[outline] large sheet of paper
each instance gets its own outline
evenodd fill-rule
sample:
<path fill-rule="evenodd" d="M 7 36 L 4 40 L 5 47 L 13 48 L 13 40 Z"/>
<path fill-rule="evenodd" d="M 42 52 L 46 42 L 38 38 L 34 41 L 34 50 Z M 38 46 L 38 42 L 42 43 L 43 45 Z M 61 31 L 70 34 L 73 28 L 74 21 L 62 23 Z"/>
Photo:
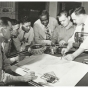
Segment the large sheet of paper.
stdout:
<path fill-rule="evenodd" d="M 42 54 L 44 55 L 37 55 L 29 57 L 26 57 L 25 59 L 14 66 L 12 67 L 15 71 L 17 73 L 21 75 L 25 75 L 26 74 L 25 69 L 30 69 L 27 71 L 31 72 L 29 71 L 34 71 L 36 76 L 37 76 L 39 77 L 35 80 L 33 81 L 38 82 L 45 82 L 45 80 L 41 78 L 44 74 L 44 73 L 48 73 L 51 72 L 55 73 L 56 77 L 60 78 L 59 79 L 56 83 L 52 84 L 53 83 L 49 83 L 50 86 L 75 86 L 88 71 L 88 66 L 85 64 L 84 64 L 77 62 L 71 61 L 67 61 L 60 58 L 62 57 L 58 57 L 46 54 Z"/>

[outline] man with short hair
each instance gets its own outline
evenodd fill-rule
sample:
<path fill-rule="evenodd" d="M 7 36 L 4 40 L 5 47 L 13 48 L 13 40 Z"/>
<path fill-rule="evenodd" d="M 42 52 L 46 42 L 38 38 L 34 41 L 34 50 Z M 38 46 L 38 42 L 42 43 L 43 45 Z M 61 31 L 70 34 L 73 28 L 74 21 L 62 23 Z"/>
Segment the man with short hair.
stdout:
<path fill-rule="evenodd" d="M 52 17 L 50 17 L 48 12 L 45 10 L 44 10 L 40 12 L 39 19 L 35 22 L 33 27 L 34 31 L 34 37 L 35 43 L 39 44 L 50 45 L 51 45 L 51 43 L 52 35 L 54 31 L 57 26 L 57 24 L 58 24 L 56 19 Z"/>
<path fill-rule="evenodd" d="M 27 82 L 36 78 L 34 74 L 33 76 L 34 73 L 33 72 L 31 73 L 27 73 L 26 75 L 22 76 L 16 76 L 10 75 L 10 74 L 5 72 L 5 70 L 6 72 L 5 67 L 10 67 L 9 62 L 8 64 L 8 60 L 5 55 L 3 49 L 5 48 L 1 46 L 3 45 L 3 43 L 2 45 L 3 41 L 7 41 L 8 42 L 11 36 L 11 22 L 7 20 L 2 19 L 2 22 L 0 26 L 0 84 L 3 83 L 5 84 L 17 82 Z"/>
<path fill-rule="evenodd" d="M 20 26 L 19 33 L 18 37 L 21 43 L 21 51 L 25 50 L 27 47 L 27 46 L 31 46 L 33 44 L 34 38 L 34 32 L 32 27 L 31 26 L 31 21 L 29 17 L 27 16 L 23 16 L 20 21 Z"/>
<path fill-rule="evenodd" d="M 18 33 L 19 35 L 18 31 L 20 27 L 20 23 L 15 19 L 11 19 L 10 21 L 12 26 L 11 37 L 11 44 L 10 45 L 8 44 L 6 48 L 7 48 L 5 52 L 6 52 L 6 56 L 8 54 L 9 55 L 15 51 L 18 51 L 19 53 L 21 44 L 18 38 Z"/>
<path fill-rule="evenodd" d="M 9 26 L 7 26 L 8 28 L 8 30 L 9 28 L 11 32 L 12 31 L 12 27 L 11 20 L 9 17 L 1 17 L 0 20 L 0 28 L 3 24 L 7 25 L 9 24 Z M 7 41 L 6 37 L 5 39 L 4 37 L 2 45 L 4 49 L 5 54 L 9 53 L 8 52 L 9 47 L 9 43 L 10 39 Z M 3 29 L 2 31 L 4 33 L 5 33 Z M 6 35 L 7 34 L 3 35 L 6 36 Z M 8 35 L 9 37 L 9 34 Z M 8 38 L 8 37 L 7 36 L 7 38 Z M 7 23 L 8 23 L 8 24 L 7 24 Z"/>
<path fill-rule="evenodd" d="M 69 39 L 67 48 L 62 49 L 62 54 L 64 54 L 68 52 L 73 46 L 73 43 L 78 42 L 79 43 L 79 47 L 74 53 L 66 55 L 64 58 L 64 59 L 69 60 L 73 60 L 82 53 L 86 50 L 88 50 L 88 36 L 85 36 L 85 33 L 88 33 L 88 16 L 85 12 L 85 11 L 84 7 L 77 7 L 79 8 L 75 8 L 72 12 L 71 15 L 73 22 L 77 24 L 76 29 L 72 37 L 72 38 Z M 80 32 L 80 37 L 79 35 Z M 78 32 L 78 36 L 77 34 Z"/>
<path fill-rule="evenodd" d="M 71 21 L 70 18 L 68 11 L 64 10 L 62 10 L 58 15 L 57 17 L 61 25 L 57 25 L 59 26 L 55 29 L 53 36 L 53 40 L 52 38 L 53 43 L 56 43 L 60 45 L 61 46 L 62 46 L 68 42 L 68 41 L 72 36 L 75 30 L 75 27 Z"/>
<path fill-rule="evenodd" d="M 13 47 L 17 50 L 15 51 L 20 51 L 21 45 L 21 43 L 18 38 L 20 25 L 20 22 L 15 19 L 11 19 L 12 29 L 13 29 L 11 34 L 12 36 L 11 35 L 13 42 L 13 43 L 15 47 Z"/>
<path fill-rule="evenodd" d="M 4 53 L 5 53 L 6 57 L 10 57 L 10 55 L 14 53 L 14 51 L 20 51 L 20 42 L 17 37 L 18 36 L 17 32 L 15 32 L 19 28 L 19 25 L 18 22 L 15 20 L 15 21 L 13 21 L 14 19 L 13 20 L 8 17 L 2 17 L 0 18 L 0 26 L 3 25 L 3 23 L 7 25 L 8 22 L 9 26 L 7 26 L 9 30 L 10 29 L 11 30 L 11 38 L 7 41 L 7 39 L 5 38 L 3 39 L 3 43 L 2 43 L 3 49 L 4 49 Z M 11 65 L 13 62 L 18 61 L 18 57 L 10 58 L 9 60 L 10 60 Z M 13 61 L 12 59 L 14 59 Z M 9 36 L 9 33 L 8 36 Z M 3 35 L 6 36 L 6 35 Z M 13 22 L 12 21 L 13 21 Z"/>

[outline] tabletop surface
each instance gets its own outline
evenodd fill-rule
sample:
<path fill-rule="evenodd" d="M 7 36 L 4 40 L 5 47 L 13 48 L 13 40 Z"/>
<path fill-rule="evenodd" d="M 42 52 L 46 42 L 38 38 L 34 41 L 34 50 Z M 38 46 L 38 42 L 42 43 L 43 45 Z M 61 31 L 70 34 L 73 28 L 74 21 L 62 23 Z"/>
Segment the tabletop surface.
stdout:
<path fill-rule="evenodd" d="M 88 86 L 87 79 L 88 81 L 88 76 L 87 78 L 88 74 L 88 73 L 75 85 L 78 86 Z M 82 54 L 73 61 L 75 61 L 83 63 L 84 59 L 88 59 L 88 54 L 82 53 L 84 54 Z M 55 56 L 61 56 L 61 54 L 52 54 Z"/>

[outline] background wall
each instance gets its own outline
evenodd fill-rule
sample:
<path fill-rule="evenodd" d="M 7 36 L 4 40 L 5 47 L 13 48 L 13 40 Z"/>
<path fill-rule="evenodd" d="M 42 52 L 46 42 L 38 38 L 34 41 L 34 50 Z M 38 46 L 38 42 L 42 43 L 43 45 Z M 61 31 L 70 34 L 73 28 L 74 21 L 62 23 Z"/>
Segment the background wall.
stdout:
<path fill-rule="evenodd" d="M 31 17 L 32 21 L 33 24 L 34 22 L 34 21 L 38 19 L 38 15 L 39 11 L 45 9 L 49 12 L 50 16 L 57 18 L 56 17 L 58 13 L 59 13 L 61 9 L 67 9 L 68 10 L 74 8 L 78 6 L 84 6 L 85 9 L 87 14 L 88 14 L 88 2 L 0 2 L 0 17 L 5 17 L 3 16 L 8 17 L 15 19 L 13 18 L 19 19 L 22 15 L 27 14 Z"/>
<path fill-rule="evenodd" d="M 85 8 L 87 15 L 88 13 L 88 2 L 82 2 L 82 6 Z"/>
<path fill-rule="evenodd" d="M 81 6 L 82 2 L 48 2 L 47 5 L 47 9 L 46 7 L 47 11 L 49 11 L 50 16 L 55 17 L 55 19 L 57 15 L 60 11 L 61 10 L 65 9 L 69 11 L 69 10 L 79 6 Z"/>
<path fill-rule="evenodd" d="M 50 2 L 49 5 L 49 12 L 50 16 L 55 17 L 56 19 L 57 11 L 57 4 L 59 3 L 55 2 Z"/>

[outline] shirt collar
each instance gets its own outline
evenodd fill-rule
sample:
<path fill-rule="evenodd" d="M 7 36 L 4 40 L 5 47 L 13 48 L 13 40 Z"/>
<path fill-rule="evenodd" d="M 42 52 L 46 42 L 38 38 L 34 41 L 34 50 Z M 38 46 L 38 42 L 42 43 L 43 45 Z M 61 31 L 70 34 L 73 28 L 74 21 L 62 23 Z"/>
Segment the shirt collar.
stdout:
<path fill-rule="evenodd" d="M 68 29 L 72 27 L 73 23 L 71 22 L 70 21 L 67 27 L 65 27 L 61 25 L 62 28 Z"/>

